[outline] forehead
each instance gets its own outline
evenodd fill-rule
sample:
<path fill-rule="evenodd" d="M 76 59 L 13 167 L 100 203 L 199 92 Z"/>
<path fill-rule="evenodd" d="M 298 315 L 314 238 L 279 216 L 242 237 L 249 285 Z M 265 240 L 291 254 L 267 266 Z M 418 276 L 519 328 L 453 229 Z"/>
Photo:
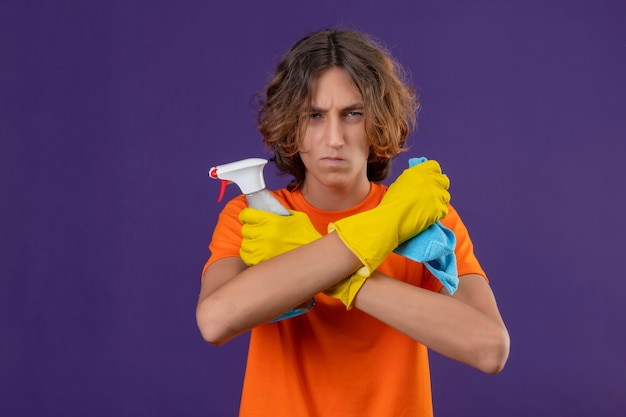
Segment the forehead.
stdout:
<path fill-rule="evenodd" d="M 352 104 L 362 101 L 361 93 L 348 72 L 338 67 L 333 67 L 320 72 L 314 77 L 312 82 L 311 99 L 312 104 L 316 105 L 345 103 Z"/>

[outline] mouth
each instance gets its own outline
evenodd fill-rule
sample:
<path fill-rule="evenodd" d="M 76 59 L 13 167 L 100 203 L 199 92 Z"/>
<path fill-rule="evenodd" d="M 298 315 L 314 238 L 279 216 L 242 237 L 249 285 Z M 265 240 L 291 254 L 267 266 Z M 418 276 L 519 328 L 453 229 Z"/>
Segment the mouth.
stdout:
<path fill-rule="evenodd" d="M 334 170 L 339 169 L 343 169 L 346 163 L 346 160 L 342 158 L 336 157 L 323 157 L 325 158 L 321 158 L 321 162 L 323 166 L 324 166 L 328 169 Z"/>

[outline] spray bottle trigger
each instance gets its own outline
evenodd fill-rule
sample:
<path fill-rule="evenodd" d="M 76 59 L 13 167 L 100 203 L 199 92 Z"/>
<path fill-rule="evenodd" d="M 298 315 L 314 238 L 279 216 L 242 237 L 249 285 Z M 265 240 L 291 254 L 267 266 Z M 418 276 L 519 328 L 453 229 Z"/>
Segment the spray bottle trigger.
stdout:
<path fill-rule="evenodd" d="M 220 183 L 221 183 L 220 188 L 220 193 L 218 199 L 218 203 L 221 202 L 222 199 L 224 195 L 226 188 L 226 187 L 229 183 L 229 181 L 225 180 L 221 180 Z"/>

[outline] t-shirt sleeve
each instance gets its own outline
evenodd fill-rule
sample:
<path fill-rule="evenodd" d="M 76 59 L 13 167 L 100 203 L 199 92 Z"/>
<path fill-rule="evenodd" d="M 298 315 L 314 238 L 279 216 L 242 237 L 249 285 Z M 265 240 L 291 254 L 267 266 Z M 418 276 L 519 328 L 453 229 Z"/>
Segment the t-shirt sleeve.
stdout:
<path fill-rule="evenodd" d="M 222 211 L 219 215 L 209 246 L 210 256 L 203 269 L 202 275 L 211 264 L 220 259 L 228 257 L 240 257 L 239 253 L 242 239 L 241 228 L 242 226 L 238 218 L 240 211 L 247 206 L 244 195 L 240 195 L 227 203 Z"/>
<path fill-rule="evenodd" d="M 462 221 L 457 211 L 451 206 L 449 206 L 449 211 L 447 216 L 441 220 L 441 223 L 453 231 L 456 237 L 456 244 L 455 253 L 457 264 L 458 276 L 469 274 L 478 274 L 482 276 L 488 281 L 487 277 L 474 253 L 473 243 L 470 238 L 468 230 Z"/>

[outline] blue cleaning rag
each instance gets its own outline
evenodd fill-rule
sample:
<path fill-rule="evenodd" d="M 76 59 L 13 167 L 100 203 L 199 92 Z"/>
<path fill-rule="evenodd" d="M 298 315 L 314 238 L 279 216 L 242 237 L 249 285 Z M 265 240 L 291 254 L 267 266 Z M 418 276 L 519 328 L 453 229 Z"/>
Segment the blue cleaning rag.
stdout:
<path fill-rule="evenodd" d="M 452 231 L 438 221 L 420 233 L 397 247 L 394 252 L 414 261 L 424 263 L 430 272 L 440 281 L 451 295 L 456 291 L 459 281 L 455 253 L 456 237 Z M 411 158 L 409 161 L 409 167 L 412 167 L 427 160 L 425 157 Z"/>

